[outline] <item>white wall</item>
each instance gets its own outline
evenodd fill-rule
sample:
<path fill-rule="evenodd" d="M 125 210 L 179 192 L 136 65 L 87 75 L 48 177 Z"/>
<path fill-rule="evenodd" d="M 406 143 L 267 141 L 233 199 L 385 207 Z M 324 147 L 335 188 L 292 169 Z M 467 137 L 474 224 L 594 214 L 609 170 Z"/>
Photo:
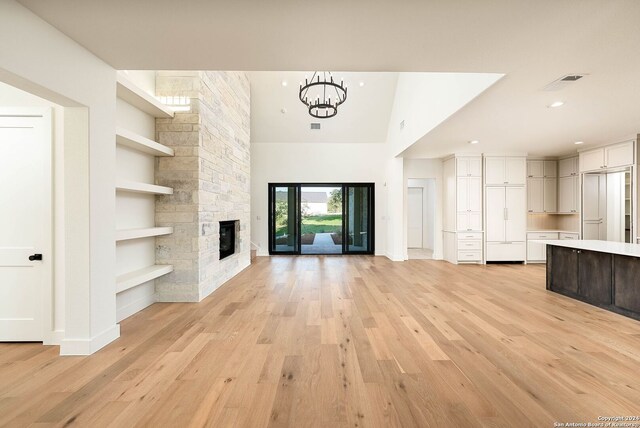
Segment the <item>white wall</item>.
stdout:
<path fill-rule="evenodd" d="M 431 188 L 431 194 L 432 200 L 435 204 L 435 210 L 431 211 L 433 214 L 433 218 L 427 220 L 428 227 L 435 231 L 433 238 L 433 259 L 443 259 L 443 217 L 443 163 L 441 159 L 404 159 L 404 215 L 403 219 L 404 253 L 405 259 L 408 259 L 407 248 L 407 222 L 406 193 L 409 186 L 415 179 L 433 179 L 426 181 L 427 185 L 427 189 Z"/>
<path fill-rule="evenodd" d="M 394 101 L 389 124 L 388 139 L 391 145 L 391 154 L 397 156 L 493 84 L 504 75 L 494 73 L 399 73 Z M 404 128 L 400 130 L 400 124 L 404 119 Z"/>
<path fill-rule="evenodd" d="M 64 127 L 65 137 L 65 250 L 66 254 L 65 331 L 61 349 L 62 354 L 89 354 L 118 337 L 119 331 L 115 316 L 115 71 L 84 48 L 13 0 L 0 1 L 0 80 L 65 107 Z"/>
<path fill-rule="evenodd" d="M 0 107 L 47 107 L 53 109 L 53 136 L 52 159 L 53 182 L 52 186 L 53 206 L 52 210 L 53 218 L 53 246 L 54 250 L 53 261 L 53 271 L 52 286 L 53 290 L 52 315 L 52 329 L 54 333 L 51 339 L 51 343 L 58 344 L 64 334 L 65 280 L 65 257 L 64 236 L 65 232 L 64 215 L 64 108 L 49 101 L 0 82 Z"/>
<path fill-rule="evenodd" d="M 375 254 L 380 255 L 386 254 L 385 245 L 386 226 L 384 219 L 386 215 L 385 169 L 387 152 L 387 144 L 374 144 L 356 143 L 352 144 L 294 143 L 252 143 L 251 148 L 251 205 L 252 209 L 251 228 L 251 241 L 259 247 L 257 255 L 268 255 L 268 183 L 275 182 L 339 183 L 346 182 L 375 182 Z"/>

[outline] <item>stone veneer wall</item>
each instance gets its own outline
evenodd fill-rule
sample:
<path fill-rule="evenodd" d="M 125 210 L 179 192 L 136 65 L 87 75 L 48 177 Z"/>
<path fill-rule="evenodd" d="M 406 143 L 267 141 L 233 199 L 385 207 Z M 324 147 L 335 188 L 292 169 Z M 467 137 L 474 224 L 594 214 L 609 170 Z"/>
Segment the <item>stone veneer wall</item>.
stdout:
<path fill-rule="evenodd" d="M 162 157 L 157 159 L 156 184 L 174 187 L 174 194 L 159 197 L 156 203 L 156 226 L 174 226 L 174 234 L 156 238 L 156 250 L 157 264 L 174 264 L 174 272 L 156 280 L 157 301 L 199 301 L 250 264 L 250 84 L 245 72 L 198 72 L 159 72 L 156 79 L 157 96 L 185 96 L 191 99 L 190 112 L 176 112 L 174 119 L 157 119 L 156 126 L 159 142 L 175 150 L 175 157 Z M 239 220 L 236 254 L 219 261 L 219 221 Z"/>

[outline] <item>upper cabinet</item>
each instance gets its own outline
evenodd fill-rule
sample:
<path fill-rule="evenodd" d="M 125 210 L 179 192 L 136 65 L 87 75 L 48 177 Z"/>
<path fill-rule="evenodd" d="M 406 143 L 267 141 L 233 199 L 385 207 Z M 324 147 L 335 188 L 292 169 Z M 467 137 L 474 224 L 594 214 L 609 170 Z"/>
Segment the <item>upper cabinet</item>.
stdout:
<path fill-rule="evenodd" d="M 456 173 L 457 177 L 482 177 L 482 162 L 481 157 L 477 156 L 478 157 L 462 157 L 456 158 L 456 164 L 457 168 Z"/>
<path fill-rule="evenodd" d="M 555 213 L 557 209 L 557 161 L 553 160 L 528 160 L 527 163 L 527 211 L 530 213 Z"/>
<path fill-rule="evenodd" d="M 490 186 L 493 185 L 524 185 L 526 181 L 527 171 L 526 158 L 522 157 L 495 157 L 487 156 L 485 159 L 485 184 Z"/>
<path fill-rule="evenodd" d="M 527 178 L 543 178 L 547 177 L 549 178 L 553 178 L 557 176 L 557 162 L 553 160 L 527 160 Z"/>
<path fill-rule="evenodd" d="M 558 161 L 558 173 L 559 177 L 566 177 L 577 176 L 579 172 L 578 165 L 578 157 L 570 157 L 572 158 L 562 159 Z"/>
<path fill-rule="evenodd" d="M 579 164 L 581 172 L 595 171 L 604 169 L 628 166 L 634 164 L 634 141 L 621 143 L 582 152 L 579 155 Z"/>

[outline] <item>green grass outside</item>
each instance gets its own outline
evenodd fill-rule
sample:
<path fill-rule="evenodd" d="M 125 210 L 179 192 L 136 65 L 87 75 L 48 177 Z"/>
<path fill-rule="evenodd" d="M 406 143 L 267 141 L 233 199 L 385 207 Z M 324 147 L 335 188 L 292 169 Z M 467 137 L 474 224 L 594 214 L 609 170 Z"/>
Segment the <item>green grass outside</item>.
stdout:
<path fill-rule="evenodd" d="M 342 214 L 327 214 L 325 215 L 309 216 L 302 219 L 302 234 L 313 233 L 334 233 L 342 231 Z"/>
<path fill-rule="evenodd" d="M 308 217 L 302 219 L 302 234 L 319 233 L 334 233 L 342 231 L 342 214 L 327 214 L 325 215 L 308 216 Z M 277 225 L 276 232 L 277 236 L 284 234 L 286 230 L 286 225 Z"/>

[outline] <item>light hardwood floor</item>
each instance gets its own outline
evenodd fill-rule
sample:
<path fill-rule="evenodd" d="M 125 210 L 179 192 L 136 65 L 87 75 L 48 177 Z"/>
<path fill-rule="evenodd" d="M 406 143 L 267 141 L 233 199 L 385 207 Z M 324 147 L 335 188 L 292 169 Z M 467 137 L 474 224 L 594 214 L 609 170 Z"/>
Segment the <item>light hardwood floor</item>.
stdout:
<path fill-rule="evenodd" d="M 451 427 L 552 427 L 554 422 L 596 422 L 598 416 L 640 415 L 640 323 L 546 291 L 543 266 L 456 266 L 439 261 L 421 260 L 393 263 L 382 257 L 263 257 L 200 304 L 156 304 L 122 323 L 122 338 L 90 357 L 59 357 L 57 348 L 31 344 L 0 344 L 0 425 L 18 426 L 193 426 L 386 427 L 390 426 Z"/>

